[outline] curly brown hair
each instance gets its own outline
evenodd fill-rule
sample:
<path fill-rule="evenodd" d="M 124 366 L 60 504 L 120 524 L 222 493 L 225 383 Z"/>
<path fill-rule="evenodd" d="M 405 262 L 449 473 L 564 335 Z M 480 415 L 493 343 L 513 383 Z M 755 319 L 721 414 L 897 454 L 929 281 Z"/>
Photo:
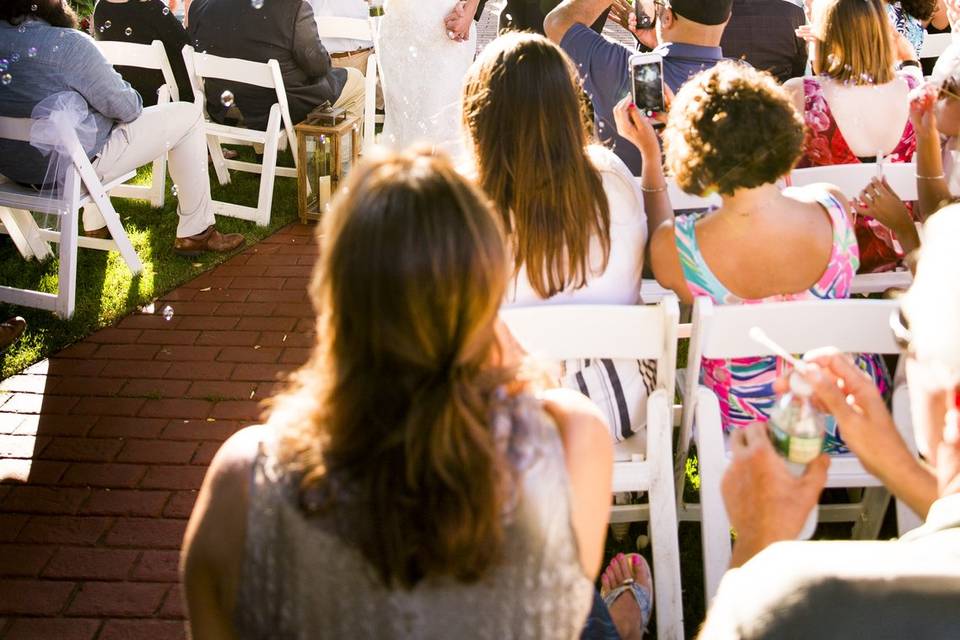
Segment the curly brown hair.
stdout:
<path fill-rule="evenodd" d="M 936 0 L 900 0 L 901 8 L 908 14 L 921 21 L 926 21 L 931 19 L 936 9 L 937 4 Z"/>
<path fill-rule="evenodd" d="M 702 72 L 686 83 L 673 101 L 665 134 L 667 168 L 685 192 L 701 195 L 714 191 L 727 196 L 741 188 L 751 188 L 773 182 L 791 170 L 801 153 L 804 136 L 803 122 L 787 95 L 770 74 L 730 60 Z"/>

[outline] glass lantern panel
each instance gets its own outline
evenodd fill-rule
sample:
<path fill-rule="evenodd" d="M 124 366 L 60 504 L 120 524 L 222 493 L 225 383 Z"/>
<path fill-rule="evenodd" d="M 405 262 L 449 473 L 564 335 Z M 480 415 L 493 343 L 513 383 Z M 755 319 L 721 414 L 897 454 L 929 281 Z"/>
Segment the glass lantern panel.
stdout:
<path fill-rule="evenodd" d="M 314 135 L 306 135 L 304 138 L 304 144 L 306 160 L 305 165 L 307 195 L 306 196 L 306 208 L 308 212 L 314 212 L 319 211 L 318 200 L 318 191 L 317 187 L 319 176 L 318 172 L 319 168 L 315 160 L 318 148 L 318 137 Z"/>
<path fill-rule="evenodd" d="M 319 142 L 317 150 L 313 157 L 317 167 L 316 171 L 318 176 L 316 182 L 320 205 L 319 210 L 324 210 L 331 197 L 331 174 L 334 167 L 333 141 L 330 136 L 324 135 L 319 136 Z"/>
<path fill-rule="evenodd" d="M 351 129 L 342 135 L 340 141 L 340 159 L 339 157 L 340 167 L 339 176 L 340 180 L 344 180 L 352 167 L 353 153 L 353 133 Z"/>

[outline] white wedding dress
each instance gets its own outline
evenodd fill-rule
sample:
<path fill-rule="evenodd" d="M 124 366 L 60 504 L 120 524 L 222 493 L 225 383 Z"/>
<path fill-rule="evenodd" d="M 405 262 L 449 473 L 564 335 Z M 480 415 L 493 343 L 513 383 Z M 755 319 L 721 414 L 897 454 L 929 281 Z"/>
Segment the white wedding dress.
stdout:
<path fill-rule="evenodd" d="M 392 148 L 402 149 L 416 143 L 425 143 L 457 155 L 461 149 L 460 96 L 463 79 L 476 54 L 476 26 L 472 23 L 469 40 L 458 43 L 448 37 L 443 20 L 455 6 L 456 0 L 386 0 L 380 26 L 378 53 L 383 79 L 385 118 L 381 141 Z"/>

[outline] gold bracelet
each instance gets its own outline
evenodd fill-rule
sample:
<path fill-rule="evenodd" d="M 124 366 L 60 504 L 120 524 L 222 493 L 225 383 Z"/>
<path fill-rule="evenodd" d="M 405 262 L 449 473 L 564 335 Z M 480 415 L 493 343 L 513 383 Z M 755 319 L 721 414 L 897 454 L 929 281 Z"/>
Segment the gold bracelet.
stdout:
<path fill-rule="evenodd" d="M 919 174 L 915 174 L 915 179 L 926 180 L 937 180 L 945 178 L 945 174 L 941 173 L 940 175 L 934 176 L 924 176 Z"/>
<path fill-rule="evenodd" d="M 658 193 L 666 191 L 668 187 L 665 185 L 661 187 L 656 188 L 652 188 L 644 187 L 642 184 L 640 187 L 643 193 Z"/>

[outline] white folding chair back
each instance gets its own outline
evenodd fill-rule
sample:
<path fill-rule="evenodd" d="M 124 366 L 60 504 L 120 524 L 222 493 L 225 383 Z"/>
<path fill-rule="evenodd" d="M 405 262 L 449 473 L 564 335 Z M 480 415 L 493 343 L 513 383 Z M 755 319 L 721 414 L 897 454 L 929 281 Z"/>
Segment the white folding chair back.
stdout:
<path fill-rule="evenodd" d="M 655 589 L 658 634 L 662 638 L 682 638 L 683 634 L 676 510 L 672 472 L 673 391 L 675 383 L 676 336 L 679 313 L 676 297 L 669 296 L 662 299 L 659 305 L 644 306 L 576 305 L 553 305 L 506 309 L 501 311 L 501 317 L 521 344 L 536 356 L 551 360 L 598 358 L 625 359 L 652 359 L 657 361 L 657 390 L 647 399 L 647 447 L 643 455 L 639 451 L 631 461 L 614 463 L 613 492 L 648 491 L 651 541 L 653 545 Z"/>
<path fill-rule="evenodd" d="M 697 196 L 686 193 L 677 185 L 676 180 L 672 177 L 667 177 L 667 191 L 673 209 L 677 211 L 714 208 L 720 206 L 722 201 L 718 194 L 714 194 L 707 196 Z"/>
<path fill-rule="evenodd" d="M 58 293 L 54 294 L 0 285 L 0 301 L 53 311 L 65 319 L 72 316 L 75 306 L 77 248 L 118 249 L 133 274 L 142 271 L 142 263 L 134 250 L 110 201 L 107 190 L 133 176 L 129 173 L 105 185 L 101 183 L 80 144 L 75 131 L 67 126 L 57 125 L 61 140 L 68 151 L 71 163 L 67 169 L 62 193 L 40 192 L 8 182 L 0 183 L 0 221 L 24 258 L 44 259 L 52 255 L 48 242 L 59 242 L 59 266 Z M 114 240 L 100 240 L 78 237 L 78 218 L 81 207 L 89 203 L 95 204 L 103 216 Z M 28 143 L 34 121 L 28 118 L 0 117 L 0 138 Z M 40 229 L 30 211 L 60 216 L 60 231 Z"/>
<path fill-rule="evenodd" d="M 836 186 L 849 199 L 856 198 L 875 176 L 883 176 L 897 195 L 905 202 L 917 200 L 916 165 L 912 163 L 869 163 L 834 165 L 795 169 L 790 174 L 789 185 L 798 187 L 818 183 L 828 183 Z"/>
<path fill-rule="evenodd" d="M 180 101 L 179 92 L 165 49 L 161 41 L 155 39 L 150 45 L 127 42 L 113 41 L 95 41 L 97 47 L 111 65 L 142 68 L 160 71 L 164 80 L 158 92 L 157 104 L 165 104 L 171 101 Z M 166 164 L 166 152 L 152 162 L 152 176 L 150 185 L 142 185 L 123 184 L 116 187 L 111 191 L 111 195 L 117 197 L 146 199 L 155 207 L 162 207 L 165 200 Z"/>
<path fill-rule="evenodd" d="M 183 51 L 185 65 L 193 87 L 196 100 L 206 114 L 206 101 L 203 82 L 207 79 L 224 80 L 274 89 L 277 99 L 270 109 L 266 131 L 219 124 L 208 120 L 205 126 L 209 151 L 220 185 L 230 183 L 229 169 L 261 174 L 261 179 L 257 206 L 252 207 L 214 200 L 214 213 L 253 221 L 263 227 L 270 223 L 274 181 L 276 176 L 296 178 L 297 142 L 279 64 L 275 59 L 262 63 L 195 52 L 191 46 L 184 46 Z M 264 144 L 262 164 L 225 159 L 221 148 L 222 143 L 253 144 Z M 291 150 L 295 167 L 278 167 L 276 161 L 281 139 L 281 132 L 285 133 L 285 139 Z"/>
<path fill-rule="evenodd" d="M 923 59 L 930 58 L 939 58 L 942 54 L 950 45 L 953 41 L 953 33 L 948 33 L 936 34 L 926 33 L 924 39 L 919 58 Z"/>
<path fill-rule="evenodd" d="M 731 557 L 729 523 L 720 491 L 720 482 L 728 460 L 718 399 L 712 391 L 699 384 L 702 359 L 724 359 L 769 356 L 773 353 L 749 337 L 750 328 L 759 327 L 791 353 L 802 353 L 818 347 L 833 346 L 847 353 L 900 353 L 889 327 L 889 316 L 899 308 L 894 300 L 826 300 L 722 306 L 714 306 L 709 299 L 700 297 L 695 300 L 692 322 L 692 335 L 685 378 L 683 412 L 675 471 L 680 508 L 684 509 L 682 498 L 685 464 L 691 440 L 697 443 L 706 590 L 708 598 L 712 599 Z M 879 480 L 870 475 L 853 454 L 832 456 L 827 487 L 869 487 L 861 504 L 820 506 L 821 521 L 855 521 L 854 538 L 876 538 L 889 497 Z M 898 525 L 902 533 L 919 525 L 919 519 L 904 505 L 897 503 Z M 901 433 L 910 448 L 916 450 L 911 429 L 900 426 Z"/>
<path fill-rule="evenodd" d="M 374 39 L 369 19 L 323 16 L 317 16 L 316 20 L 321 41 L 331 38 L 343 38 L 373 42 Z M 368 149 L 375 143 L 376 107 L 376 90 L 378 77 L 377 56 L 375 50 L 368 58 L 364 72 L 365 84 L 365 96 L 363 121 L 363 148 Z"/>

